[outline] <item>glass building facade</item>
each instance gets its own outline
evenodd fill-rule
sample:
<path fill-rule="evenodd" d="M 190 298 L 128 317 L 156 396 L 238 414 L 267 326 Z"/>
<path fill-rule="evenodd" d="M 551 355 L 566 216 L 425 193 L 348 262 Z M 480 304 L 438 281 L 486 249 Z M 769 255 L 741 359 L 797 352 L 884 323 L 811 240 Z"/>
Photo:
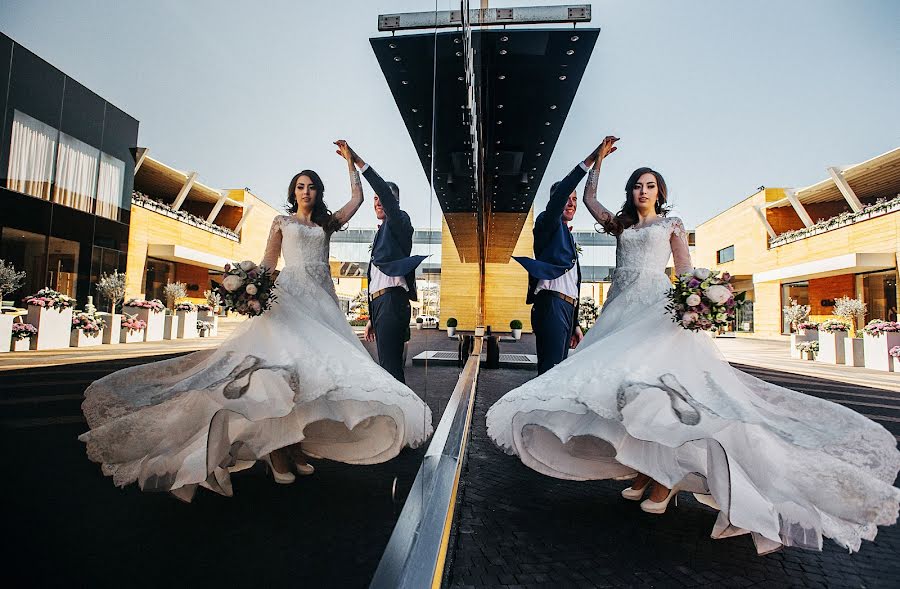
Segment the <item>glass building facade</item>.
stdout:
<path fill-rule="evenodd" d="M 125 269 L 138 121 L 8 37 L 0 34 L 0 183 L 0 257 L 28 274 L 24 286 L 14 293 L 4 293 L 4 299 L 20 304 L 22 298 L 46 286 L 77 298 L 83 306 L 101 272 Z"/>

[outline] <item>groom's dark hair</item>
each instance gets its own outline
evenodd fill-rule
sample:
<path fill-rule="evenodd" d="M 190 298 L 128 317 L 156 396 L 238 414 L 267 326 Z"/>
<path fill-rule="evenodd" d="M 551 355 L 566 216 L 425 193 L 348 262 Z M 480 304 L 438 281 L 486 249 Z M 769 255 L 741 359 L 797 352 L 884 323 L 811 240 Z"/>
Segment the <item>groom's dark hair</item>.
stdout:
<path fill-rule="evenodd" d="M 398 185 L 396 183 L 389 181 L 384 182 L 386 183 L 391 190 L 394 196 L 397 200 L 399 202 L 400 197 L 400 193 Z"/>

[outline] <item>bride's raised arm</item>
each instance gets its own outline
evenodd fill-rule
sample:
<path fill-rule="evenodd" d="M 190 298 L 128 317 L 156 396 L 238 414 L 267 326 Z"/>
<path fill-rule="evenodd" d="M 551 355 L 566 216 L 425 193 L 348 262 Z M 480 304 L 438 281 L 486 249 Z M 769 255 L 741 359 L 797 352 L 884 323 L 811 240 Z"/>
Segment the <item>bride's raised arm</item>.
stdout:
<path fill-rule="evenodd" d="M 600 203 L 596 197 L 596 193 L 600 169 L 603 159 L 617 149 L 614 144 L 619 139 L 608 135 L 594 153 L 586 161 L 593 158 L 593 165 L 589 173 L 583 198 L 586 207 L 597 222 L 603 225 L 610 222 L 614 218 L 614 214 Z"/>
<path fill-rule="evenodd" d="M 346 160 L 350 177 L 351 189 L 351 198 L 343 207 L 334 213 L 334 218 L 342 226 L 349 222 L 354 215 L 358 211 L 364 200 L 363 192 L 359 174 L 354 165 L 354 157 L 353 152 L 345 140 L 339 140 L 334 142 L 339 148 L 335 152 Z"/>

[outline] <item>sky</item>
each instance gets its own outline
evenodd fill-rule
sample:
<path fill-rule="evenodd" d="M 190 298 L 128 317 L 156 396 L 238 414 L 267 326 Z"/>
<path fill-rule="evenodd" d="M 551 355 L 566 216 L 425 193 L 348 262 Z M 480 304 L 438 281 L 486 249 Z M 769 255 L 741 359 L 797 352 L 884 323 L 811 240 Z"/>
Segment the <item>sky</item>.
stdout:
<path fill-rule="evenodd" d="M 535 206 L 543 208 L 551 182 L 561 178 L 609 133 L 620 137 L 619 148 L 604 164 L 598 195 L 611 209 L 621 205 L 625 180 L 633 169 L 647 164 L 664 175 L 676 213 L 692 228 L 765 186 L 803 187 L 826 178 L 826 166 L 854 164 L 900 146 L 900 34 L 900 2 L 889 0 L 699 1 L 640 0 L 592 2 L 592 27 L 601 27 L 599 39 L 539 191 Z M 317 169 L 326 184 L 326 200 L 337 210 L 350 195 L 345 163 L 333 152 L 331 141 L 343 137 L 383 174 L 402 185 L 403 204 L 417 227 L 440 227 L 439 210 L 368 40 L 377 33 L 378 14 L 458 8 L 451 0 L 307 1 L 159 0 L 151 3 L 120 0 L 3 0 L 0 4 L 0 30 L 140 121 L 139 142 L 152 156 L 178 169 L 197 171 L 201 182 L 217 188 L 247 187 L 275 207 L 283 205 L 290 177 L 302 168 Z M 370 189 L 367 203 L 351 224 L 358 227 L 374 226 Z M 551 1 L 490 1 L 490 7 L 549 5 Z M 594 224 L 582 206 L 573 225 L 584 229 Z"/>

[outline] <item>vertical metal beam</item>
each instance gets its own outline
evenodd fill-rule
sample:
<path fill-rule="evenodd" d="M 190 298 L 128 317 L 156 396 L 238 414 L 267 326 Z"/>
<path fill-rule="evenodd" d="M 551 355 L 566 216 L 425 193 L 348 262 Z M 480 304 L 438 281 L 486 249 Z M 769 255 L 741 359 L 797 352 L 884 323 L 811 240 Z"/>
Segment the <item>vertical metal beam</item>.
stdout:
<path fill-rule="evenodd" d="M 210 214 L 207 218 L 207 222 L 213 223 L 215 219 L 221 210 L 225 202 L 227 193 L 224 191 L 220 191 L 220 196 L 218 200 L 214 206 Z"/>
<path fill-rule="evenodd" d="M 173 205 L 172 206 L 173 210 L 178 211 L 182 205 L 197 177 L 197 172 L 191 172 L 188 177 L 185 183 L 182 187 Z"/>
<path fill-rule="evenodd" d="M 760 206 L 754 204 L 753 209 L 757 214 L 760 220 L 766 229 L 769 237 L 774 239 L 777 235 L 773 228 L 769 223 L 763 210 Z"/>
<path fill-rule="evenodd" d="M 242 217 L 234 229 L 234 232 L 240 234 L 241 229 L 254 205 L 252 204 L 246 205 L 243 208 Z"/>
<path fill-rule="evenodd" d="M 837 187 L 848 203 L 854 212 L 860 212 L 863 207 L 861 202 L 844 177 L 841 170 L 836 167 L 828 167 L 827 170 L 834 181 Z"/>
<path fill-rule="evenodd" d="M 796 195 L 796 190 L 792 188 L 786 188 L 785 191 L 786 196 L 803 223 L 805 227 L 811 227 L 814 223 L 810 216 Z"/>

